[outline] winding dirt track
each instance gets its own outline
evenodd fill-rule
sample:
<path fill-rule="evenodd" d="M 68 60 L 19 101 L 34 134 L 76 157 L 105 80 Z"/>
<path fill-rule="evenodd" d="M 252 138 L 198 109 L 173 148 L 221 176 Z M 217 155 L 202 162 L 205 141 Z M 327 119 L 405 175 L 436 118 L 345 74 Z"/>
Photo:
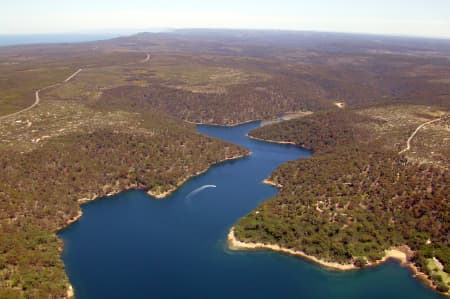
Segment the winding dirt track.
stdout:
<path fill-rule="evenodd" d="M 418 126 L 408 139 L 407 141 L 406 148 L 399 152 L 399 154 L 405 153 L 406 152 L 410 150 L 411 146 L 411 142 L 412 140 L 419 131 L 421 129 L 425 126 L 439 121 L 443 119 L 444 119 L 445 115 L 441 117 L 440 118 L 429 121 L 426 122 Z"/>
<path fill-rule="evenodd" d="M 79 69 L 74 73 L 66 79 L 65 78 L 64 83 L 67 83 L 68 82 L 75 77 L 82 71 L 84 70 L 80 68 L 81 69 Z"/>
<path fill-rule="evenodd" d="M 31 105 L 28 107 L 21 110 L 8 115 L 0 116 L 0 121 L 17 115 L 27 111 L 33 108 L 39 104 L 40 102 L 40 98 L 39 94 L 40 92 L 51 88 L 56 87 L 62 84 L 67 83 L 73 79 L 80 73 L 84 70 L 81 68 L 75 72 L 65 79 L 64 81 L 57 83 L 51 85 L 40 89 L 35 91 L 35 102 Z M 146 58 L 138 62 L 142 63 L 145 63 L 149 61 L 151 57 L 150 53 L 146 53 Z"/>
<path fill-rule="evenodd" d="M 14 113 L 0 117 L 0 121 L 10 117 L 18 115 L 31 109 L 38 105 L 40 102 L 40 98 L 39 93 L 42 91 L 55 87 L 68 82 L 77 76 L 83 69 L 78 69 L 78 70 L 67 78 L 62 82 L 56 83 L 46 87 L 40 89 L 36 91 L 35 92 L 35 102 L 30 106 Z"/>
<path fill-rule="evenodd" d="M 143 63 L 144 63 L 150 60 L 150 53 L 147 53 L 146 56 L 147 57 L 140 62 Z"/>

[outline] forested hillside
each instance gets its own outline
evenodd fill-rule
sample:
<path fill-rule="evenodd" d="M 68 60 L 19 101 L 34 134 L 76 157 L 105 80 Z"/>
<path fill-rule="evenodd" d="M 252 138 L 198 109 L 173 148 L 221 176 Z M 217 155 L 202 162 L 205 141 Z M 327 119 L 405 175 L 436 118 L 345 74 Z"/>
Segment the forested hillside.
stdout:
<path fill-rule="evenodd" d="M 450 44 L 444 41 L 432 40 L 426 42 L 410 39 L 346 35 L 342 34 L 306 34 L 301 32 L 215 31 L 205 31 L 199 30 L 157 34 L 144 33 L 128 37 L 86 44 L 78 50 L 83 52 L 87 46 L 94 48 L 96 54 L 113 50 L 124 52 L 123 64 L 99 64 L 94 68 L 88 68 L 79 75 L 78 80 L 73 81 L 63 87 L 49 92 L 48 97 L 64 98 L 98 107 L 111 107 L 135 111 L 157 109 L 182 119 L 192 122 L 232 125 L 250 120 L 277 118 L 287 112 L 334 110 L 339 105 L 346 107 L 367 106 L 382 103 L 424 104 L 444 107 L 450 100 L 450 86 L 447 81 L 450 76 Z M 134 62 L 129 62 L 136 52 L 142 55 Z M 147 62 L 140 63 L 147 53 L 151 56 Z M 87 66 L 91 65 L 90 59 L 83 58 Z"/>
<path fill-rule="evenodd" d="M 326 259 L 344 261 L 364 256 L 369 260 L 379 257 L 383 249 L 396 244 L 407 244 L 417 252 L 417 263 L 423 266 L 436 256 L 448 268 L 448 179 L 448 118 L 423 128 L 412 141 L 412 149 L 400 155 L 410 134 L 422 123 L 441 117 L 447 113 L 450 99 L 450 45 L 447 41 L 324 33 L 287 32 L 269 31 L 184 30 L 157 34 L 145 33 L 109 40 L 83 43 L 0 47 L 0 298 L 59 298 L 67 295 L 68 283 L 60 257 L 63 245 L 54 232 L 79 216 L 79 199 L 90 199 L 137 187 L 160 197 L 218 161 L 248 154 L 244 149 L 197 134 L 189 122 L 232 125 L 255 119 L 276 119 L 288 112 L 315 113 L 311 116 L 259 129 L 251 134 L 259 138 L 293 142 L 315 150 L 315 156 L 307 161 L 295 161 L 282 166 L 271 178 L 284 186 L 279 195 L 261 206 L 261 213 L 248 215 L 236 227 L 237 236 L 243 240 L 264 240 L 303 250 Z"/>
<path fill-rule="evenodd" d="M 361 111 L 342 111 L 322 113 L 257 129 L 249 134 L 253 137 L 270 140 L 289 141 L 313 149 L 315 153 L 311 159 L 293 161 L 282 166 L 271 175 L 270 180 L 282 187 L 278 195 L 264 203 L 237 223 L 235 230 L 237 238 L 242 241 L 275 244 L 301 251 L 324 260 L 361 265 L 382 258 L 385 249 L 406 244 L 415 252 L 414 261 L 427 274 L 432 270 L 427 268 L 428 260 L 434 257 L 441 261 L 448 273 L 450 266 L 449 232 L 450 228 L 450 203 L 448 199 L 450 193 L 448 164 L 443 168 L 441 164 L 408 162 L 408 154 L 400 154 L 385 144 L 393 140 L 392 131 L 379 135 L 375 131 L 375 126 L 387 121 L 390 111 L 407 113 L 412 107 L 401 106 L 394 109 L 385 108 L 385 121 Z M 434 280 L 440 290 L 447 290 L 449 286 L 436 276 Z M 410 130 L 405 129 L 404 140 L 408 137 Z M 448 120 L 444 119 L 440 125 L 448 126 Z M 449 155 L 448 146 L 443 154 Z M 420 153 L 420 146 L 413 149 Z M 418 111 L 427 111 L 421 106 Z"/>
<path fill-rule="evenodd" d="M 189 178 L 206 170 L 214 163 L 248 154 L 245 149 L 200 135 L 196 132 L 195 127 L 161 112 L 149 109 L 144 112 L 129 112 L 118 109 L 95 109 L 56 92 L 63 90 L 72 82 L 64 82 L 76 69 L 86 63 L 92 63 L 83 72 L 98 74 L 109 65 L 129 65 L 134 68 L 142 58 L 142 53 L 129 52 L 117 53 L 106 51 L 94 56 L 71 48 L 82 48 L 86 46 L 69 46 L 60 49 L 56 46 L 43 46 L 47 50 L 34 52 L 25 47 L 13 52 L 6 48 L 0 50 L 0 60 L 9 62 L 0 64 L 4 80 L 0 80 L 2 98 L 0 106 L 2 112 L 13 112 L 29 105 L 35 100 L 35 90 L 54 85 L 45 92 L 41 92 L 39 105 L 21 113 L 0 118 L 0 298 L 62 298 L 68 295 L 68 282 L 60 256 L 64 246 L 54 233 L 80 217 L 80 204 L 86 200 L 113 194 L 129 189 L 142 189 L 156 196 L 163 196 L 174 190 Z M 120 84 L 120 71 L 104 78 L 105 82 Z M 49 92 L 55 92 L 58 96 L 51 96 Z M 76 82 L 79 78 L 75 76 L 72 80 Z"/>
<path fill-rule="evenodd" d="M 238 157 L 247 154 L 245 150 L 230 144 L 226 144 L 197 134 L 193 128 L 180 126 L 157 115 L 147 115 L 146 127 L 141 128 L 140 132 L 127 132 L 118 127 L 87 132 L 72 133 L 52 139 L 45 144 L 29 152 L 25 153 L 2 149 L 0 153 L 0 243 L 0 297 L 23 296 L 30 298 L 41 298 L 51 296 L 61 297 L 65 295 L 67 283 L 62 262 L 60 258 L 62 243 L 55 237 L 55 231 L 77 216 L 79 209 L 79 199 L 100 197 L 132 188 L 147 190 L 153 194 L 158 195 L 175 189 L 188 178 L 205 170 L 211 165 L 228 158 Z"/>

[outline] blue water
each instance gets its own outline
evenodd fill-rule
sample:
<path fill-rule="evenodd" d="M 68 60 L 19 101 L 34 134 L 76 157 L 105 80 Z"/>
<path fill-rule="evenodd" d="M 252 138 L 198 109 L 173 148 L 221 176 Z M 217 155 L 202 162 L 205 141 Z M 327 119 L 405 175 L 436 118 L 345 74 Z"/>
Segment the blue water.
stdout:
<path fill-rule="evenodd" d="M 77 298 L 305 298 L 361 298 L 385 299 L 443 298 L 413 278 L 409 270 L 401 267 L 396 262 L 389 262 L 379 267 L 351 272 L 329 271 L 298 258 L 268 251 L 231 251 L 227 249 L 226 239 L 229 229 L 241 217 L 252 210 L 261 202 L 275 195 L 278 189 L 260 183 L 278 166 L 288 160 L 310 157 L 309 151 L 295 147 L 250 140 L 244 135 L 260 123 L 252 123 L 232 128 L 199 126 L 198 130 L 202 133 L 241 145 L 251 150 L 252 156 L 214 166 L 206 173 L 190 180 L 171 196 L 163 200 L 156 200 L 140 191 L 131 191 L 83 205 L 83 218 L 59 233 L 65 244 L 63 259 Z M 216 185 L 216 188 L 207 188 L 187 199 L 188 194 L 204 185 Z"/>
<path fill-rule="evenodd" d="M 106 34 L 10 34 L 12 35 L 4 34 L 0 34 L 0 46 L 22 45 L 29 44 L 58 43 L 68 43 L 83 42 L 100 40 L 112 38 L 120 36 L 117 34 L 110 34 L 104 33 Z"/>

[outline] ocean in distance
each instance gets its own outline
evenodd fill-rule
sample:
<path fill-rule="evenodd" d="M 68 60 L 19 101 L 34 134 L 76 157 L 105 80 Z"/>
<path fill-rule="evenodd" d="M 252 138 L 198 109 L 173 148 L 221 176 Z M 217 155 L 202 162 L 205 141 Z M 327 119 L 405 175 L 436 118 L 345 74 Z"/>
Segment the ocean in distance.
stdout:
<path fill-rule="evenodd" d="M 121 35 L 117 34 L 110 34 L 107 33 L 103 34 L 10 34 L 0 34 L 0 46 L 8 46 L 19 45 L 36 44 L 59 43 L 69 43 L 84 42 L 100 40 L 108 39 L 118 37 Z"/>

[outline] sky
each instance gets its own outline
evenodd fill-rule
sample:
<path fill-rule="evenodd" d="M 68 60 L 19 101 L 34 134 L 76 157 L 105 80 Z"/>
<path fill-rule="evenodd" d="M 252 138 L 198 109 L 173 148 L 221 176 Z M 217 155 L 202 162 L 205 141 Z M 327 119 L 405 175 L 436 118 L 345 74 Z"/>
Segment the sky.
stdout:
<path fill-rule="evenodd" d="M 223 28 L 305 30 L 418 36 L 450 38 L 450 0 L 270 0 L 140 0 L 0 0 L 0 34 L 63 33 L 89 33 L 115 31 L 143 31 L 156 28 Z"/>

